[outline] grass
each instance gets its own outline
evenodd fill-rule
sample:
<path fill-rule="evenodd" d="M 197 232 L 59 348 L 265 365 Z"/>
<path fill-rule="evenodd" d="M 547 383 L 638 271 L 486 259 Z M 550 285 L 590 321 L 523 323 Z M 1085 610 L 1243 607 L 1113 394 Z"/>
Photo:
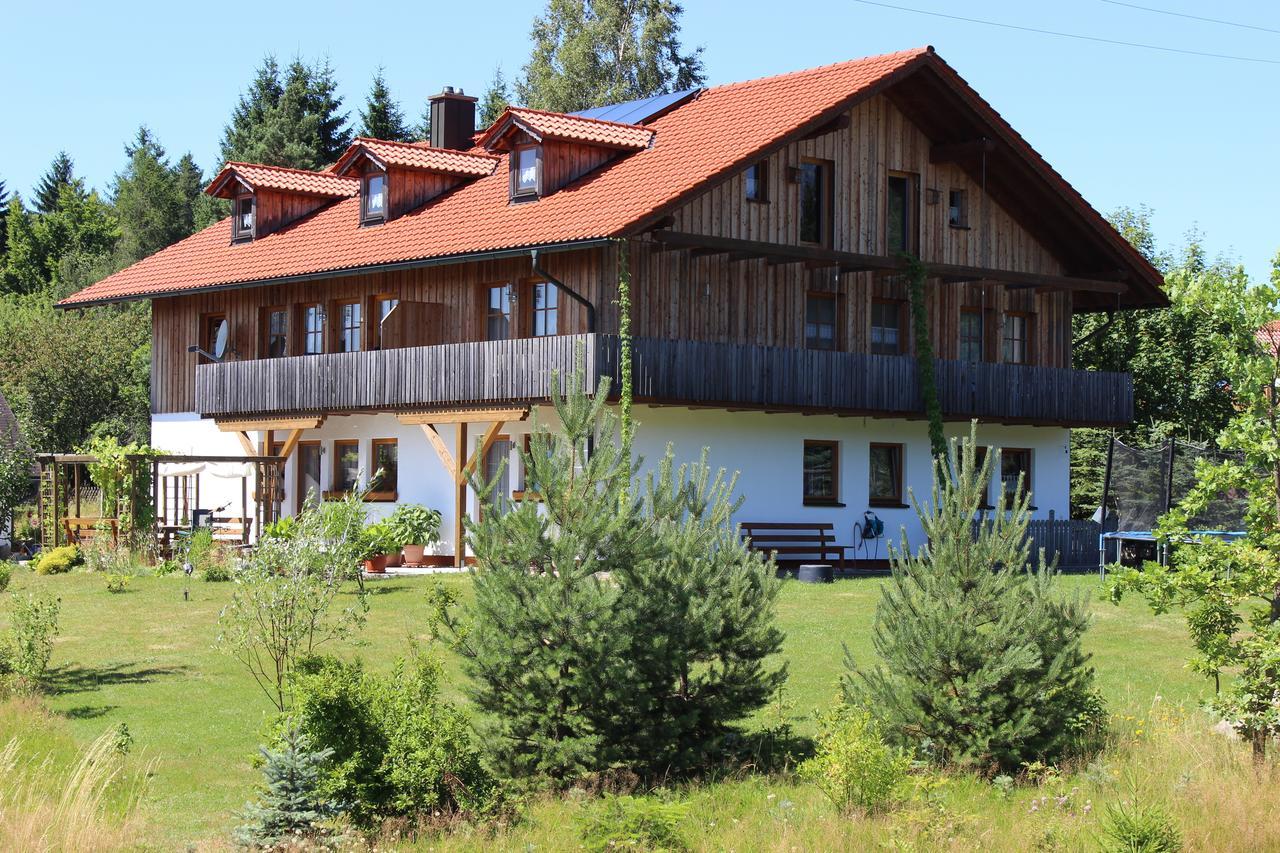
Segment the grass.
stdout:
<path fill-rule="evenodd" d="M 56 729 L 81 749 L 123 721 L 136 738 L 130 763 L 151 763 L 152 773 L 138 811 L 150 845 L 167 850 L 200 839 L 225 839 L 259 777 L 249 763 L 273 708 L 246 672 L 213 648 L 219 611 L 229 598 L 231 585 L 187 581 L 180 576 L 135 578 L 124 594 L 108 594 L 103 576 L 81 573 L 43 578 L 24 571 L 16 575 L 9 594 L 42 587 L 62 600 L 61 633 L 54 652 L 49 706 L 56 716 Z M 891 830 L 912 836 L 949 823 L 934 813 L 852 822 L 835 820 L 815 789 L 780 778 L 746 777 L 690 790 L 689 841 L 698 848 L 750 849 L 766 838 L 779 850 L 860 844 L 872 835 L 884 841 Z M 1210 685 L 1184 668 L 1189 649 L 1182 620 L 1176 616 L 1155 617 L 1136 599 L 1117 607 L 1102 600 L 1096 577 L 1064 578 L 1067 589 L 1092 593 L 1095 618 L 1087 643 L 1112 710 L 1130 712 L 1140 720 L 1160 695 L 1160 707 L 1196 706 Z M 784 655 L 790 672 L 786 693 L 800 734 L 812 733 L 812 710 L 832 702 L 845 644 L 858 661 L 874 657 L 869 634 L 882 580 L 856 580 L 823 587 L 787 583 L 780 600 L 780 624 L 788 636 Z M 413 641 L 428 643 L 425 594 L 435 578 L 376 581 L 369 622 L 358 646 L 346 650 L 383 669 Z M 981 814 L 980 828 L 956 836 L 991 847 L 993 831 L 1025 840 L 1026 792 L 1007 801 L 994 797 L 988 785 L 960 780 L 948 784 L 945 799 L 954 816 Z M 590 806 L 565 798 L 534 803 L 528 820 L 500 839 L 459 834 L 448 845 L 558 848 L 574 838 L 572 816 Z M 1224 744 L 1188 742 L 1178 749 L 1162 745 L 1165 757 L 1208 750 L 1206 761 L 1228 762 L 1214 751 Z M 21 715 L 0 711 L 0 748 L 21 726 Z M 460 698 L 461 677 L 455 658 L 445 656 L 451 692 Z M 68 743 L 30 743 L 31 750 L 67 753 Z M 469 593 L 468 578 L 444 575 L 439 581 Z M 1190 737 L 1183 729 L 1171 725 L 1169 737 Z M 1156 749 L 1138 736 L 1134 749 Z M 6 618 L 0 594 L 0 624 Z M 1099 798 L 1109 790 L 1099 781 Z"/>

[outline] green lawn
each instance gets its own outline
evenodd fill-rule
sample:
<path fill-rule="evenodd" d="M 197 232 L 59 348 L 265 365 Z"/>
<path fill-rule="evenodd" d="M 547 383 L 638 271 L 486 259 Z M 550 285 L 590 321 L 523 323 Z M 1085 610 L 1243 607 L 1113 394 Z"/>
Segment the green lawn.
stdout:
<path fill-rule="evenodd" d="M 54 651 L 52 709 L 64 717 L 75 740 L 86 743 L 123 720 L 135 736 L 135 752 L 156 763 L 143 808 L 151 840 L 167 849 L 201 838 L 223 838 L 259 776 L 248 763 L 273 708 L 245 671 L 213 648 L 219 611 L 230 595 L 231 585 L 187 582 L 180 577 L 134 578 L 127 594 L 109 595 L 101 575 L 76 574 L 41 578 L 24 571 L 16 576 L 11 592 L 42 587 L 62 598 L 61 636 Z M 1101 684 L 1113 708 L 1147 709 L 1155 695 L 1194 705 L 1204 694 L 1208 684 L 1183 667 L 1189 650 L 1180 617 L 1155 617 L 1135 599 L 1118 608 L 1104 601 L 1095 577 L 1071 577 L 1063 585 L 1092 595 L 1095 620 L 1088 639 Z M 866 578 L 819 587 L 787 582 L 780 601 L 780 622 L 787 635 L 785 654 L 790 673 L 786 695 L 793 701 L 801 733 L 811 731 L 810 712 L 833 699 L 845 643 L 859 661 L 872 657 L 869 631 L 882 580 Z M 405 651 L 411 639 L 428 642 L 424 593 L 437 578 L 376 581 L 370 618 L 359 645 L 347 650 L 382 668 Z M 458 586 L 465 595 L 470 583 L 465 577 L 442 576 L 439 582 Z M 453 693 L 461 696 L 456 660 L 448 659 Z M 10 736 L 0 715 L 0 745 Z"/>

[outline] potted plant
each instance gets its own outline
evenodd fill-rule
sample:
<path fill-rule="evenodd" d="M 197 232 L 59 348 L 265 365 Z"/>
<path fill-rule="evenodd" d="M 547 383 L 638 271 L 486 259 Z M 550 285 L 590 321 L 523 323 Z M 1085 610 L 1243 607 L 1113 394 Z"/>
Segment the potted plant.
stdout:
<path fill-rule="evenodd" d="M 367 526 L 362 533 L 363 558 L 365 571 L 369 573 L 384 573 L 388 564 L 388 554 L 396 548 L 395 537 L 389 524 L 386 520 L 376 522 Z"/>
<path fill-rule="evenodd" d="M 441 514 L 437 511 L 418 504 L 404 504 L 397 507 L 388 520 L 396 539 L 402 544 L 404 563 L 414 565 L 423 565 L 426 548 L 438 542 L 440 537 Z"/>

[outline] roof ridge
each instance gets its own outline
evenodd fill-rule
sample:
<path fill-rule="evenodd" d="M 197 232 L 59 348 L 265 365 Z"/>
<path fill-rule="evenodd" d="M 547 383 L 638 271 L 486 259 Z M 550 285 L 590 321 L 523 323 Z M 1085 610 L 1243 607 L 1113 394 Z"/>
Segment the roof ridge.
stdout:
<path fill-rule="evenodd" d="M 633 129 L 653 131 L 653 129 L 643 125 L 610 121 L 604 119 L 582 116 L 571 113 L 566 113 L 519 106 L 509 106 L 507 110 L 518 112 L 529 112 L 541 115 L 560 117 L 574 121 L 579 121 Z"/>
<path fill-rule="evenodd" d="M 267 169 L 344 180 L 357 180 L 343 175 L 338 175 L 334 172 L 328 171 L 329 167 L 322 171 L 266 164 L 241 161 L 226 161 L 222 170 L 235 166 L 245 166 L 253 168 Z"/>
<path fill-rule="evenodd" d="M 473 153 L 472 151 L 438 147 L 429 145 L 421 145 L 411 142 L 405 142 L 393 140 L 385 140 L 372 137 L 357 137 L 353 140 L 353 144 L 359 142 L 371 142 L 413 149 L 414 151 L 435 152 L 451 155 L 461 155 L 480 159 L 501 160 L 498 156 L 485 153 Z"/>
<path fill-rule="evenodd" d="M 806 76 L 843 67 L 866 64 L 879 60 L 937 54 L 932 44 L 918 47 L 835 62 L 803 69 L 758 77 L 740 81 L 736 81 L 705 87 L 700 94 L 704 94 L 715 91 L 724 91 L 768 81 Z"/>

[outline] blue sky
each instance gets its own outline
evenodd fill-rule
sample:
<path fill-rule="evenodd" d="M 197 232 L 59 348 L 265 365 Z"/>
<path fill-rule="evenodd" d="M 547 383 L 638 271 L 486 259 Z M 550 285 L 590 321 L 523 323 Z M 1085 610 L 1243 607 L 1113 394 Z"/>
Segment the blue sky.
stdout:
<path fill-rule="evenodd" d="M 1253 276 L 1265 275 L 1280 244 L 1280 173 L 1274 158 L 1280 147 L 1280 65 L 1181 55 L 1051 37 L 837 0 L 806 2 L 688 0 L 684 20 L 685 44 L 702 45 L 712 85 L 930 43 L 1099 209 L 1106 212 L 1120 205 L 1149 204 L 1161 243 L 1178 243 L 1190 227 L 1199 226 L 1211 251 L 1241 260 Z M 500 63 L 514 77 L 528 54 L 528 25 L 543 3 L 521 2 L 266 2 L 237 7 L 167 2 L 46 2 L 12 3 L 4 12 L 5 133 L 0 133 L 0 179 L 26 196 L 57 150 L 66 148 L 90 185 L 105 189 L 123 162 L 122 146 L 145 121 L 174 157 L 189 149 L 207 173 L 217 166 L 218 141 L 234 102 L 264 54 L 331 58 L 353 117 L 379 64 L 396 96 L 414 117 L 427 96 L 449 83 L 479 95 Z M 1202 51 L 1280 60 L 1280 34 L 1181 19 L 1094 0 L 1059 2 L 884 0 L 894 5 L 1040 28 Z M 1280 5 L 1246 0 L 1134 0 L 1139 5 L 1280 29 Z"/>

